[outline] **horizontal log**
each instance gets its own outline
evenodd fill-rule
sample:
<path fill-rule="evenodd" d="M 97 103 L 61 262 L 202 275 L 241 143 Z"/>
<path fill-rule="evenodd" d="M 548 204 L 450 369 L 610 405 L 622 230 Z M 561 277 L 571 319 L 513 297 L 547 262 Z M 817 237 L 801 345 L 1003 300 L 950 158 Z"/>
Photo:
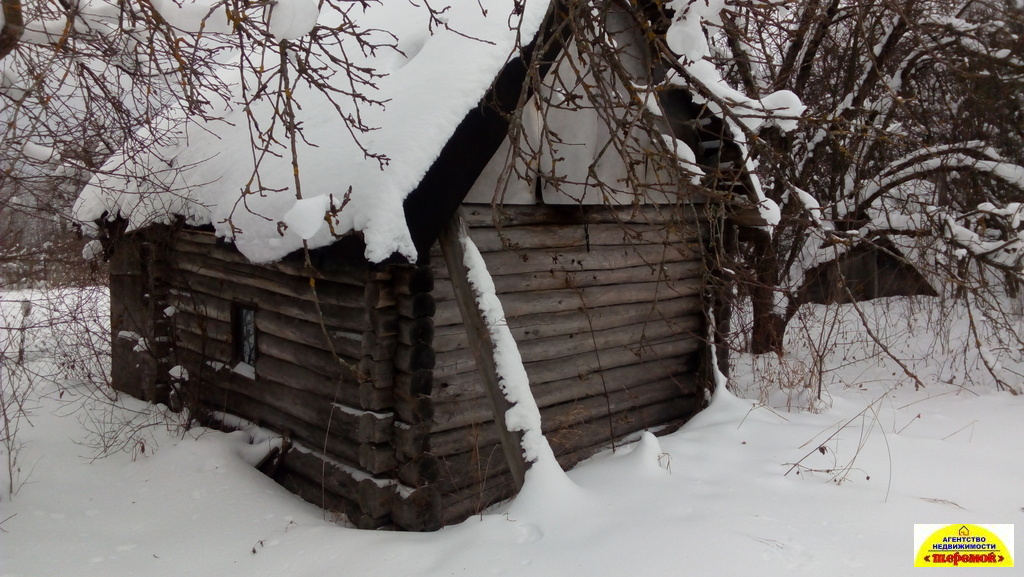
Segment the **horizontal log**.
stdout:
<path fill-rule="evenodd" d="M 432 401 L 429 397 L 423 396 L 415 398 L 408 398 L 397 396 L 394 399 L 394 409 L 399 421 L 407 424 L 414 425 L 425 422 L 429 422 L 433 419 L 434 413 L 434 405 Z"/>
<path fill-rule="evenodd" d="M 189 313 L 198 317 L 209 318 L 226 323 L 230 323 L 232 319 L 232 302 L 226 299 L 193 291 L 171 291 L 166 297 L 169 305 L 180 311 Z"/>
<path fill-rule="evenodd" d="M 338 262 L 339 259 L 331 259 L 330 267 L 317 268 L 307 269 L 302 259 L 290 258 L 268 263 L 254 264 L 229 244 L 210 240 L 211 233 L 182 232 L 175 233 L 173 250 L 193 253 L 209 257 L 229 264 L 258 267 L 280 274 L 304 278 L 313 277 L 320 281 L 361 286 L 366 282 L 369 269 L 366 262 L 354 262 L 348 263 Z"/>
<path fill-rule="evenodd" d="M 702 294 L 704 287 L 703 279 L 683 279 L 678 281 L 658 282 L 648 282 L 580 288 L 504 294 L 498 295 L 507 319 L 511 320 L 519 316 L 577 311 L 584 307 L 588 309 L 621 304 L 648 303 Z M 437 309 L 434 316 L 435 326 L 445 326 L 459 323 L 461 319 L 456 303 L 452 301 L 437 302 Z"/>
<path fill-rule="evenodd" d="M 669 378 L 677 379 L 685 392 L 693 393 L 696 389 L 694 371 L 697 360 L 692 355 L 688 357 L 666 359 L 611 369 L 602 372 L 590 374 L 583 378 L 576 377 L 530 386 L 539 407 L 544 408 L 566 402 L 605 394 L 608 389 L 628 390 L 646 383 Z M 493 418 L 481 385 L 463 389 L 460 394 L 450 391 L 439 392 L 434 398 L 434 410 L 433 429 L 434 433 L 475 423 L 485 422 Z"/>
<path fill-rule="evenodd" d="M 518 343 L 518 350 L 525 363 L 570 357 L 596 350 L 612 349 L 616 347 L 635 348 L 649 342 L 657 342 L 673 336 L 680 338 L 693 338 L 702 333 L 704 318 L 692 316 L 669 320 L 656 319 L 625 326 L 593 331 L 583 331 L 573 334 L 523 340 Z M 471 358 L 464 349 L 438 355 L 437 368 L 443 372 L 446 367 L 454 363 L 464 365 L 464 360 Z M 476 369 L 475 364 L 470 370 Z"/>
<path fill-rule="evenodd" d="M 536 384 L 573 377 L 583 377 L 596 371 L 692 353 L 702 349 L 705 338 L 683 333 L 659 340 L 652 339 L 641 342 L 637 339 L 630 340 L 627 344 L 618 344 L 595 350 L 592 345 L 577 352 L 549 359 L 534 360 L 524 354 L 524 361 L 531 383 Z M 443 387 L 462 380 L 457 375 L 476 371 L 475 361 L 462 350 L 437 355 L 437 361 L 434 371 L 434 383 Z M 539 341 L 526 342 L 521 348 L 528 348 Z M 478 375 L 464 378 L 480 379 Z"/>
<path fill-rule="evenodd" d="M 342 378 L 332 379 L 310 370 L 304 366 L 268 355 L 258 355 L 255 368 L 255 372 L 258 379 L 271 381 L 285 388 L 296 390 L 315 395 L 327 403 L 336 402 L 355 408 L 360 408 L 358 401 L 358 383 Z"/>
<path fill-rule="evenodd" d="M 543 431 L 553 444 L 567 445 L 569 441 L 559 442 L 560 437 L 572 438 L 574 429 L 580 425 L 602 419 L 607 426 L 609 416 L 624 411 L 658 403 L 671 399 L 683 397 L 689 399 L 688 403 L 692 404 L 692 391 L 695 387 L 691 384 L 684 384 L 681 378 L 669 378 L 633 387 L 627 390 L 611 389 L 604 395 L 575 400 L 541 409 Z M 435 455 L 450 455 L 470 450 L 473 446 L 488 445 L 499 442 L 496 427 L 473 425 L 467 428 L 454 429 L 432 434 L 429 441 L 430 452 Z M 661 423 L 644 423 L 649 427 Z M 609 435 L 608 442 L 614 438 Z"/>
<path fill-rule="evenodd" d="M 574 205 L 501 205 L 496 210 L 490 205 L 464 204 L 465 220 L 470 227 L 494 227 L 495 223 L 506 227 L 533 225 L 567 224 L 587 222 L 592 224 L 609 223 L 638 223 L 695 222 L 700 219 L 706 219 L 699 204 L 697 209 L 692 205 L 642 205 L 632 206 Z"/>
<path fill-rule="evenodd" d="M 329 352 L 319 348 L 309 347 L 288 339 L 282 338 L 268 333 L 257 336 L 258 358 L 265 355 L 287 362 L 300 360 L 302 366 L 326 379 L 331 383 L 341 379 L 348 383 L 357 383 L 359 379 L 356 373 L 357 364 L 355 360 L 333 355 Z"/>
<path fill-rule="evenodd" d="M 436 309 L 433 297 L 430 293 L 418 293 L 409 295 L 397 295 L 395 306 L 399 314 L 404 317 L 416 319 L 424 317 L 429 317 L 434 315 Z"/>
<path fill-rule="evenodd" d="M 170 259 L 172 267 L 189 275 L 199 275 L 233 284 L 255 288 L 286 296 L 305 300 L 354 308 L 364 307 L 364 287 L 324 282 L 311 283 L 310 279 L 285 275 L 257 266 L 225 263 L 201 254 L 180 252 L 171 254 Z"/>
<path fill-rule="evenodd" d="M 283 487 L 304 500 L 326 511 L 330 511 L 339 516 L 343 514 L 348 517 L 352 507 L 358 507 L 357 504 L 339 495 L 335 492 L 326 488 L 324 483 L 310 480 L 303 475 L 285 466 L 275 474 L 274 480 Z"/>
<path fill-rule="evenodd" d="M 190 381 L 186 389 L 206 408 L 240 416 L 258 425 L 282 434 L 287 435 L 290 439 L 325 449 L 336 460 L 347 462 L 357 467 L 359 455 L 359 444 L 342 436 L 337 430 L 327 431 L 239 392 L 220 386 L 216 383 Z"/>
<path fill-rule="evenodd" d="M 525 343 L 532 340 L 585 333 L 633 325 L 649 320 L 674 319 L 681 323 L 687 323 L 687 319 L 694 316 L 703 317 L 702 307 L 704 302 L 701 296 L 693 296 L 654 302 L 631 303 L 556 313 L 548 313 L 533 315 L 522 315 L 506 320 L 513 337 L 519 343 Z M 436 328 L 433 343 L 435 351 L 439 354 L 467 348 L 468 338 L 462 325 L 449 325 Z"/>
<path fill-rule="evenodd" d="M 452 493 L 442 494 L 442 512 L 443 522 L 447 525 L 461 522 L 471 516 L 481 512 L 489 506 L 493 504 L 513 497 L 515 493 L 515 486 L 510 473 L 504 473 L 487 479 L 482 482 L 464 490 Z"/>
<path fill-rule="evenodd" d="M 397 526 L 410 531 L 433 531 L 441 528 L 443 524 L 441 516 L 441 495 L 429 485 L 417 489 L 406 498 L 396 500 L 392 509 L 392 519 Z"/>
<path fill-rule="evenodd" d="M 364 357 L 358 365 L 360 377 L 359 378 L 360 382 L 367 382 L 375 388 L 382 389 L 390 389 L 394 387 L 396 376 L 392 360 L 376 361 L 369 357 Z"/>
<path fill-rule="evenodd" d="M 414 459 L 400 464 L 397 472 L 397 476 L 401 482 L 409 486 L 418 487 L 434 483 L 439 479 L 442 471 L 441 462 L 437 457 L 427 454 L 421 454 Z"/>
<path fill-rule="evenodd" d="M 345 466 L 317 451 L 309 449 L 297 444 L 284 457 L 281 464 L 283 468 L 309 481 L 321 491 L 333 494 L 354 503 L 359 503 L 359 495 L 358 488 L 360 479 L 365 473 L 360 474 L 357 469 Z"/>
<path fill-rule="evenodd" d="M 391 510 L 394 502 L 398 497 L 395 487 L 381 482 L 375 479 L 364 478 L 358 482 L 357 488 L 360 516 L 364 515 L 374 519 L 390 518 Z"/>
<path fill-rule="evenodd" d="M 203 356 L 206 360 L 228 364 L 233 364 L 235 353 L 233 347 L 228 343 L 209 338 L 203 335 L 193 333 L 183 326 L 181 329 L 176 331 L 174 336 L 176 348 L 188 350 Z"/>
<path fill-rule="evenodd" d="M 706 224 L 680 223 L 610 223 L 606 224 L 548 225 L 532 225 L 496 228 L 474 228 L 470 230 L 470 236 L 480 252 L 487 253 L 507 250 L 512 251 L 579 247 L 593 249 L 597 247 L 637 245 L 642 244 L 661 244 L 690 241 L 708 237 L 710 227 Z"/>
<path fill-rule="evenodd" d="M 434 339 L 435 332 L 434 321 L 429 316 L 416 319 L 402 318 L 398 321 L 397 328 L 398 341 L 405 345 L 412 346 L 422 344 L 432 344 Z"/>
<path fill-rule="evenodd" d="M 430 396 L 433 389 L 433 371 L 424 369 L 411 373 L 399 373 L 395 375 L 394 382 L 396 398 L 401 398 L 412 399 L 424 396 Z"/>
<path fill-rule="evenodd" d="M 593 250 L 582 248 L 546 249 L 494 252 L 483 255 L 490 275 L 497 277 L 548 271 L 566 271 L 571 272 L 600 271 L 647 266 L 656 266 L 668 263 L 688 261 L 700 261 L 703 257 L 703 250 L 699 243 L 677 243 L 669 245 L 641 245 L 618 247 L 604 247 Z M 434 265 L 432 269 L 437 280 L 450 278 L 445 267 Z"/>
<path fill-rule="evenodd" d="M 394 470 L 398 463 L 394 448 L 387 444 L 363 443 L 359 449 L 359 462 L 361 468 L 375 475 Z"/>
<path fill-rule="evenodd" d="M 618 285 L 637 282 L 670 281 L 685 279 L 703 278 L 705 274 L 705 265 L 703 261 L 694 260 L 654 264 L 646 264 L 634 267 L 616 268 L 600 271 L 567 271 L 560 268 L 556 268 L 514 275 L 496 276 L 492 277 L 497 293 L 501 295 L 516 292 L 529 292 L 549 290 L 582 288 L 606 285 Z M 453 288 L 447 278 L 438 279 L 433 295 L 437 302 L 453 300 L 454 296 Z"/>
<path fill-rule="evenodd" d="M 178 306 L 189 306 L 180 304 L 189 298 L 206 306 L 216 313 L 219 320 L 230 320 L 231 302 L 255 306 L 261 310 L 269 310 L 286 316 L 317 323 L 322 319 L 327 325 L 335 329 L 361 331 L 366 328 L 368 321 L 368 313 L 364 306 L 347 307 L 325 303 L 320 303 L 319 311 L 313 301 L 295 298 L 248 286 L 198 275 L 178 277 L 172 281 L 175 287 L 191 294 L 187 297 L 180 294 L 174 296 L 171 304 Z M 199 309 L 187 309 L 198 313 Z"/>
<path fill-rule="evenodd" d="M 312 322 L 301 320 L 268 310 L 256 310 L 255 319 L 257 331 L 257 341 L 264 334 L 271 334 L 279 338 L 324 351 L 335 353 L 343 358 L 356 359 L 363 357 L 362 344 L 363 338 L 362 334 L 334 329 Z M 330 338 L 329 344 L 324 333 L 325 329 Z M 292 361 L 301 362 L 301 355 Z"/>
<path fill-rule="evenodd" d="M 415 459 L 427 451 L 427 441 L 431 431 L 431 425 L 430 420 L 416 424 L 408 424 L 401 422 L 394 428 L 392 441 L 394 445 L 396 454 L 399 460 L 404 462 Z"/>
<path fill-rule="evenodd" d="M 393 266 L 390 270 L 395 292 L 401 294 L 430 293 L 434 287 L 434 278 L 430 267 L 406 265 L 408 266 Z"/>
<path fill-rule="evenodd" d="M 411 346 L 400 344 L 396 347 L 394 362 L 395 366 L 399 371 L 411 374 L 423 370 L 428 370 L 433 369 L 436 363 L 436 356 L 433 349 L 429 345 L 421 344 Z"/>
<path fill-rule="evenodd" d="M 670 400 L 624 411 L 613 415 L 611 419 L 585 424 L 577 428 L 577 434 L 560 438 L 549 438 L 559 463 L 564 470 L 568 470 L 585 459 L 602 450 L 613 446 L 629 436 L 643 430 L 670 425 L 661 432 L 670 432 L 692 415 L 688 403 L 694 403 L 692 398 Z M 457 501 L 457 497 L 479 492 L 481 488 L 511 480 L 507 466 L 500 458 L 501 448 L 493 444 L 485 445 L 473 446 L 471 451 L 439 457 L 443 473 L 434 485 L 444 497 L 446 503 Z M 486 437 L 480 436 L 481 442 L 489 441 L 493 434 L 488 433 Z"/>
<path fill-rule="evenodd" d="M 185 330 L 193 334 L 205 336 L 209 338 L 227 343 L 231 343 L 233 339 L 233 330 L 230 322 L 225 322 L 214 318 L 197 315 L 187 311 L 178 311 L 173 315 L 172 322 L 176 330 Z"/>

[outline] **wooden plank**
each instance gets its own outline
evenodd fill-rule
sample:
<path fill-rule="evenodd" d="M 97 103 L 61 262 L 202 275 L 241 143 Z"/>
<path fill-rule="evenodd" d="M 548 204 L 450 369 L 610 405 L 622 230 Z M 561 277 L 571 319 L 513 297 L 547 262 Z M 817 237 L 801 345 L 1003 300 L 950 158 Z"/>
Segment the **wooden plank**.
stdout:
<path fill-rule="evenodd" d="M 534 361 L 527 359 L 525 363 L 531 382 L 536 384 L 574 377 L 582 377 L 597 371 L 654 360 L 684 355 L 698 351 L 704 346 L 704 337 L 681 334 L 669 339 L 642 343 L 632 342 L 627 345 L 616 345 L 608 348 L 596 350 L 590 349 L 563 357 Z M 480 378 L 471 376 L 462 378 L 456 377 L 476 370 L 475 361 L 467 356 L 462 350 L 439 355 L 434 371 L 434 383 L 442 387 L 463 382 L 464 378 Z"/>
<path fill-rule="evenodd" d="M 680 378 L 667 378 L 627 389 L 611 389 L 607 394 L 575 400 L 541 409 L 543 431 L 554 446 L 559 436 L 572 435 L 573 428 L 626 410 L 658 403 L 674 398 L 691 397 L 694 386 L 684 384 Z M 475 445 L 495 444 L 498 439 L 493 428 L 472 426 L 467 429 L 456 429 L 432 434 L 429 441 L 430 453 L 436 455 L 449 455 L 469 450 Z M 660 423 L 650 423 L 646 426 L 653 426 Z M 614 437 L 608 436 L 609 441 Z"/>
<path fill-rule="evenodd" d="M 499 295 L 507 319 L 528 315 L 578 311 L 581 307 L 592 308 L 621 304 L 646 303 L 702 294 L 704 286 L 703 279 L 684 279 L 679 281 L 663 282 L 646 282 L 627 284 L 531 292 L 509 293 Z M 437 309 L 434 316 L 436 326 L 445 326 L 459 323 L 458 304 L 450 301 L 437 302 Z"/>
<path fill-rule="evenodd" d="M 361 331 L 367 326 L 368 314 L 364 306 L 350 307 L 321 303 L 319 312 L 312 300 L 305 300 L 223 280 L 206 277 L 202 275 L 177 275 L 173 282 L 178 289 L 191 293 L 192 298 L 205 303 L 217 303 L 214 299 L 219 299 L 221 307 L 217 307 L 219 320 L 230 320 L 230 305 L 231 301 L 249 304 L 257 304 L 260 310 L 270 310 L 291 317 L 311 322 L 318 322 L 322 317 L 326 324 L 336 329 Z M 188 298 L 179 296 L 174 299 L 177 304 Z M 226 311 L 222 303 L 227 303 Z M 221 318 L 226 312 L 227 318 Z"/>
<path fill-rule="evenodd" d="M 257 379 L 271 381 L 278 384 L 282 388 L 299 391 L 316 396 L 328 403 L 335 402 L 354 408 L 361 408 L 359 402 L 359 387 L 358 383 L 340 378 L 332 379 L 312 371 L 305 367 L 267 355 L 261 355 L 257 357 L 256 372 Z"/>
<path fill-rule="evenodd" d="M 215 296 L 193 291 L 184 292 L 180 291 L 172 291 L 167 296 L 168 304 L 178 310 L 190 313 L 194 315 L 209 318 L 227 323 L 231 322 L 231 312 L 232 304 L 229 300 Z"/>
<path fill-rule="evenodd" d="M 497 217 L 491 205 L 464 204 L 463 209 L 468 227 L 493 227 L 496 223 L 506 227 L 533 225 L 569 224 L 586 222 L 591 224 L 608 223 L 637 223 L 694 222 L 705 219 L 702 206 L 641 205 L 615 206 L 593 205 L 503 205 L 497 208 Z"/>
<path fill-rule="evenodd" d="M 533 225 L 497 228 L 473 228 L 469 233 L 482 254 L 507 250 L 515 252 L 524 250 L 551 249 L 578 247 L 594 249 L 600 247 L 689 242 L 708 237 L 710 232 L 708 223 L 695 224 L 663 223 L 612 223 L 608 224 L 544 225 Z"/>
<path fill-rule="evenodd" d="M 182 348 L 204 356 L 208 360 L 220 362 L 226 364 L 233 364 L 234 358 L 234 351 L 230 344 L 225 342 L 212 339 L 200 334 L 193 333 L 186 327 L 181 327 L 175 334 L 175 343 L 176 347 Z"/>
<path fill-rule="evenodd" d="M 526 274 L 553 270 L 574 272 L 589 271 L 597 272 L 625 268 L 662 265 L 668 263 L 688 261 L 700 261 L 703 257 L 703 249 L 699 243 L 689 242 L 667 245 L 642 245 L 618 247 L 604 247 L 595 251 L 584 248 L 546 249 L 494 252 L 483 256 L 493 277 Z M 434 266 L 433 270 L 436 281 L 449 276 L 444 267 Z"/>
<path fill-rule="evenodd" d="M 705 277 L 705 263 L 695 260 L 642 265 L 634 267 L 617 268 L 601 271 L 569 271 L 559 268 L 551 268 L 544 270 L 514 275 L 498 276 L 493 278 L 497 292 L 501 294 L 547 290 L 581 288 L 606 285 L 617 285 L 638 282 L 646 282 L 701 278 Z M 433 295 L 436 301 L 452 301 L 454 297 L 450 282 L 445 277 L 437 280 Z"/>
<path fill-rule="evenodd" d="M 683 391 L 696 392 L 696 377 L 693 373 L 697 361 L 691 354 L 687 359 L 672 358 L 611 369 L 602 372 L 590 374 L 583 378 L 574 377 L 547 383 L 536 384 L 531 387 L 539 407 L 544 408 L 566 402 L 605 394 L 610 390 L 628 390 L 652 381 L 674 378 L 679 381 Z M 466 387 L 460 392 L 445 392 L 434 396 L 433 433 L 489 420 L 489 412 L 482 387 Z"/>
<path fill-rule="evenodd" d="M 175 330 L 184 330 L 196 335 L 206 336 L 208 338 L 226 343 L 231 343 L 233 338 L 233 331 L 230 322 L 226 322 L 213 318 L 194 314 L 187 311 L 177 311 L 171 319 Z"/>
<path fill-rule="evenodd" d="M 433 531 L 441 528 L 443 524 L 441 514 L 441 495 L 430 486 L 417 488 L 410 496 L 395 501 L 392 510 L 392 519 L 397 526 L 410 531 Z"/>
<path fill-rule="evenodd" d="M 348 383 L 356 383 L 359 379 L 356 374 L 357 364 L 355 360 L 336 356 L 322 349 L 306 347 L 296 342 L 267 333 L 259 335 L 257 341 L 258 351 L 260 356 L 266 355 L 287 362 L 293 360 L 300 359 L 303 367 L 326 378 L 330 383 L 342 378 Z"/>
<path fill-rule="evenodd" d="M 226 263 L 202 254 L 181 252 L 172 254 L 170 258 L 172 267 L 188 275 L 201 275 L 209 278 L 258 289 L 289 297 L 352 308 L 361 308 L 364 303 L 363 285 L 353 286 L 323 281 L 317 282 L 314 290 L 308 278 L 288 276 L 257 266 Z"/>
<path fill-rule="evenodd" d="M 546 313 L 534 315 L 522 315 L 506 320 L 516 342 L 523 343 L 532 340 L 562 336 L 586 334 L 593 330 L 597 331 L 632 325 L 649 320 L 675 319 L 682 323 L 688 323 L 687 319 L 693 316 L 703 316 L 703 299 L 699 295 L 663 301 L 625 304 L 591 308 L 581 311 L 566 311 L 559 313 Z M 434 349 L 438 354 L 466 348 L 468 341 L 460 324 L 435 328 Z"/>
<path fill-rule="evenodd" d="M 504 415 L 513 406 L 505 397 L 498 380 L 498 372 L 494 356 L 494 345 L 482 314 L 477 305 L 476 296 L 469 281 L 462 241 L 466 236 L 465 224 L 458 212 L 442 230 L 439 240 L 447 267 L 451 274 L 457 303 L 469 337 L 476 366 L 480 367 L 480 372 L 487 395 L 491 403 L 503 451 L 518 490 L 522 488 L 529 465 L 526 461 L 521 446 L 521 433 L 511 431 L 505 424 Z"/>
<path fill-rule="evenodd" d="M 240 392 L 219 386 L 224 381 L 219 380 L 215 382 L 203 382 L 200 387 L 190 381 L 189 390 L 206 408 L 240 416 L 259 425 L 279 433 L 288 435 L 291 439 L 324 449 L 335 459 L 357 466 L 359 455 L 359 444 L 342 436 L 338 430 L 329 431 L 322 429 Z"/>
<path fill-rule="evenodd" d="M 257 340 L 265 334 L 271 334 L 283 339 L 325 351 L 335 353 L 343 358 L 356 359 L 363 357 L 362 344 L 362 334 L 337 329 L 316 323 L 301 320 L 268 310 L 257 310 L 255 317 L 256 327 L 258 331 Z M 331 340 L 329 344 L 324 334 L 325 327 Z M 300 355 L 295 360 L 301 359 Z"/>
<path fill-rule="evenodd" d="M 354 264 L 337 262 L 335 258 L 331 263 L 331 272 L 319 271 L 315 267 L 311 270 L 306 269 L 301 259 L 288 259 L 267 263 L 253 264 L 229 244 L 219 241 L 214 234 L 201 231 L 183 230 L 174 233 L 174 242 L 176 250 L 199 254 L 230 264 L 258 267 L 282 274 L 305 278 L 310 276 L 336 283 L 361 286 L 365 283 L 369 269 L 365 263 Z"/>

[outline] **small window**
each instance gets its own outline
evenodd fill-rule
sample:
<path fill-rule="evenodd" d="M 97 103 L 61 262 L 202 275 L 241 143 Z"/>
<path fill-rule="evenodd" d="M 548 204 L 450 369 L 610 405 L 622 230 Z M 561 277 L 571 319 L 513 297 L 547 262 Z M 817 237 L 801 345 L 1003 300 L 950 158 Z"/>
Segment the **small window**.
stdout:
<path fill-rule="evenodd" d="M 236 305 L 233 310 L 233 335 L 235 360 L 255 368 L 257 352 L 255 317 L 256 310 L 251 306 Z"/>

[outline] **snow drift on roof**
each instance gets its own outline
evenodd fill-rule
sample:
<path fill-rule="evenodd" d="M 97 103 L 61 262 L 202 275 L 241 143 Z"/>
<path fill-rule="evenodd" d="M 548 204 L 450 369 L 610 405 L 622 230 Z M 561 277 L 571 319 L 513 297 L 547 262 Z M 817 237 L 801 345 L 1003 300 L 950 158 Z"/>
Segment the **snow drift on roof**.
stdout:
<path fill-rule="evenodd" d="M 536 32 L 548 6 L 545 0 L 487 0 L 484 11 L 478 0 L 447 0 L 442 27 L 433 22 L 423 4 L 391 0 L 349 11 L 359 27 L 394 34 L 397 46 L 365 55 L 355 41 L 342 41 L 331 53 L 387 75 L 361 91 L 382 106 L 359 106 L 362 122 L 375 129 L 358 137 L 366 148 L 389 159 L 385 166 L 366 157 L 347 129 L 340 115 L 356 113 L 353 102 L 336 96 L 341 114 L 323 93 L 301 83 L 292 94 L 301 107 L 295 116 L 303 131 L 296 148 L 303 202 L 298 205 L 290 150 L 283 138 L 258 160 L 251 145 L 250 126 L 242 101 L 241 80 L 247 81 L 251 95 L 254 76 L 251 71 L 240 73 L 238 53 L 224 64 L 220 75 L 233 86 L 232 101 L 212 113 L 222 119 L 210 121 L 188 118 L 180 111 L 151 132 L 166 134 L 143 154 L 117 153 L 83 191 L 75 206 L 75 216 L 85 223 L 121 215 L 133 229 L 183 216 L 192 224 L 213 224 L 219 235 L 233 240 L 241 252 L 255 262 L 273 261 L 301 247 L 306 239 L 311 248 L 328 245 L 350 230 L 364 233 L 367 259 L 378 262 L 397 252 L 411 259 L 417 255 L 403 217 L 402 201 L 421 179 L 467 112 L 479 102 L 504 64 L 515 54 L 517 42 L 526 43 Z M 268 17 L 272 33 L 279 38 L 300 38 L 310 22 L 310 2 L 291 0 Z M 272 122 L 274 93 L 248 107 L 262 128 Z M 341 209 L 329 227 L 321 210 L 332 207 Z M 332 24 L 337 15 L 321 9 L 319 24 Z M 270 65 L 281 60 L 275 52 L 262 55 Z M 348 80 L 341 72 L 335 77 L 340 84 Z M 522 7 L 522 15 L 511 15 L 516 7 Z M 187 3 L 192 13 L 203 13 Z"/>

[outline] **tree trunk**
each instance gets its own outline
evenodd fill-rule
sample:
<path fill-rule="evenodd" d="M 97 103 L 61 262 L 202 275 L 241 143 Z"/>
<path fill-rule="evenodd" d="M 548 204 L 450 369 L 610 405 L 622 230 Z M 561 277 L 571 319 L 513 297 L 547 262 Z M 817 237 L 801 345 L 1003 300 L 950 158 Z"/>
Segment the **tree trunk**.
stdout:
<path fill-rule="evenodd" d="M 773 241 L 765 239 L 758 242 L 753 257 L 755 278 L 750 290 L 753 318 L 751 345 L 751 352 L 755 354 L 775 352 L 781 356 L 783 352 L 783 338 L 787 321 L 782 311 L 777 310 L 775 303 L 779 266 L 776 250 Z"/>

